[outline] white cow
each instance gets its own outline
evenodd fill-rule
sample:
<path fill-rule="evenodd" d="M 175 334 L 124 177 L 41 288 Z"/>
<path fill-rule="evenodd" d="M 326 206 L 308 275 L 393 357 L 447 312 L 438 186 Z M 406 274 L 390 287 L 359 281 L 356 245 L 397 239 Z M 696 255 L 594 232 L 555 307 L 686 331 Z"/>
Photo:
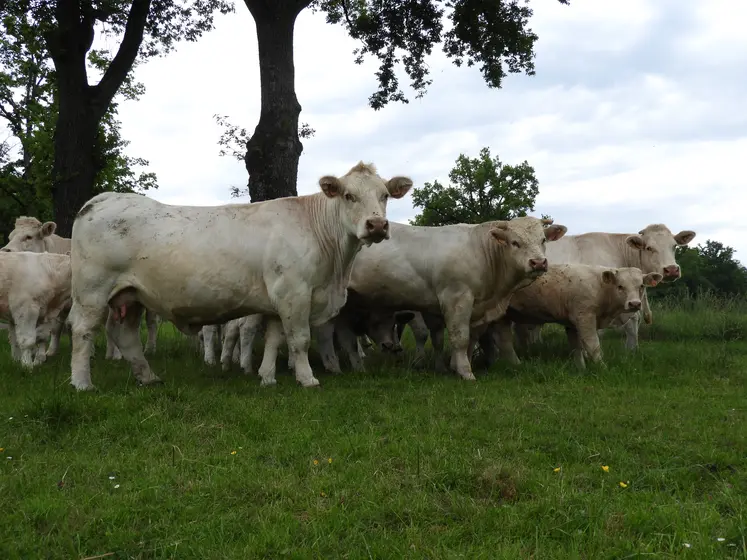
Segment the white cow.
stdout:
<path fill-rule="evenodd" d="M 71 293 L 71 257 L 63 254 L 25 252 L 0 252 L 0 315 L 9 322 L 9 339 L 13 358 L 18 359 L 19 355 L 22 364 L 28 368 L 45 361 L 44 345 L 61 312 L 69 304 Z"/>
<path fill-rule="evenodd" d="M 497 323 L 497 328 L 490 331 L 498 338 L 494 341 L 500 349 L 501 355 L 514 364 L 519 364 L 519 359 L 514 350 L 511 323 L 541 325 L 545 323 L 558 323 L 565 326 L 569 342 L 573 350 L 576 363 L 581 370 L 585 367 L 584 353 L 594 362 L 602 362 L 602 353 L 597 330 L 606 327 L 621 314 L 636 312 L 641 309 L 646 286 L 655 286 L 663 277 L 657 271 L 643 275 L 640 269 L 631 267 L 619 268 L 575 264 L 571 265 L 550 265 L 548 271 L 539 279 L 530 285 L 518 291 L 512 296 L 506 316 Z"/>
<path fill-rule="evenodd" d="M 444 316 L 452 350 L 451 367 L 464 379 L 475 380 L 468 357 L 471 328 L 495 321 L 505 313 L 511 294 L 521 286 L 532 281 L 546 270 L 545 245 L 562 237 L 566 231 L 565 226 L 555 225 L 543 229 L 543 221 L 532 217 L 523 217 L 508 221 L 497 221 L 474 225 L 465 224 L 436 227 L 419 227 L 391 223 L 392 239 L 390 243 L 364 248 L 354 262 L 349 287 L 367 301 L 368 306 L 394 310 L 414 310 Z"/>
<path fill-rule="evenodd" d="M 277 348 L 285 329 L 297 379 L 305 388 L 318 385 L 307 360 L 311 326 L 323 324 L 337 314 L 346 301 L 346 287 L 351 265 L 362 244 L 369 245 L 389 239 L 389 224 L 386 215 L 388 197 L 402 198 L 413 185 L 408 177 L 396 177 L 384 182 L 373 166 L 359 163 L 342 177 L 324 176 L 319 181 L 322 193 L 247 204 L 200 207 L 166 205 L 138 194 L 102 193 L 85 204 L 75 219 L 72 238 L 73 304 L 70 314 L 73 336 L 71 383 L 80 390 L 93 388 L 90 376 L 91 333 L 104 319 L 110 307 L 121 324 L 108 329 L 142 385 L 158 382 L 142 352 L 136 330 L 143 306 L 154 310 L 186 334 L 197 334 L 203 325 L 219 323 L 255 313 L 269 315 L 264 356 L 260 371 L 263 385 L 274 385 Z"/>
<path fill-rule="evenodd" d="M 7 252 L 27 251 L 37 253 L 45 252 L 70 255 L 71 249 L 71 239 L 56 235 L 56 223 L 51 221 L 42 224 L 37 218 L 33 217 L 22 216 L 16 219 L 13 230 L 9 235 L 9 242 L 0 251 Z M 58 351 L 60 337 L 70 308 L 66 308 L 60 313 L 52 330 L 46 356 L 50 357 L 55 355 Z M 146 309 L 145 320 L 148 333 L 146 352 L 155 352 L 157 333 L 157 315 Z M 108 335 L 107 338 L 106 358 L 121 359 L 121 354 Z"/>
<path fill-rule="evenodd" d="M 550 264 L 585 264 L 612 267 L 637 267 L 645 274 L 654 272 L 662 274 L 664 282 L 676 281 L 682 275 L 675 258 L 675 247 L 689 244 L 697 234 L 692 230 L 684 230 L 675 235 L 664 224 L 650 224 L 636 234 L 594 232 L 578 235 L 565 236 L 562 240 L 548 247 L 547 257 Z M 639 312 L 623 313 L 614 323 L 622 324 L 626 334 L 626 347 L 633 350 L 638 346 Z M 644 291 L 642 311 L 646 323 L 652 323 L 652 314 Z"/>

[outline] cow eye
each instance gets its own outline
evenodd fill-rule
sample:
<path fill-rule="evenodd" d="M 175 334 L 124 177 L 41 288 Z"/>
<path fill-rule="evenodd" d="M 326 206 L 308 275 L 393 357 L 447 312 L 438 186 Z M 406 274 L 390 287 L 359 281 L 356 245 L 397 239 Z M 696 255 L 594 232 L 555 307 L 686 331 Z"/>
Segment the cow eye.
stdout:
<path fill-rule="evenodd" d="M 648 246 L 647 245 L 646 250 L 653 253 L 654 252 L 654 248 L 650 246 Z"/>
<path fill-rule="evenodd" d="M 624 291 L 624 289 L 622 285 L 618 285 L 618 290 L 620 291 Z"/>
<path fill-rule="evenodd" d="M 512 241 L 512 245 L 516 248 L 520 248 L 520 243 L 517 241 Z"/>
<path fill-rule="evenodd" d="M 346 193 L 345 196 L 345 200 L 349 202 L 354 202 L 355 198 L 352 194 L 348 193 Z"/>
<path fill-rule="evenodd" d="M 32 238 L 32 236 L 28 235 L 24 237 L 25 242 L 26 241 L 30 241 Z"/>
<path fill-rule="evenodd" d="M 382 195 L 381 200 L 383 201 L 387 201 L 389 197 L 389 195 L 390 194 L 386 193 Z"/>

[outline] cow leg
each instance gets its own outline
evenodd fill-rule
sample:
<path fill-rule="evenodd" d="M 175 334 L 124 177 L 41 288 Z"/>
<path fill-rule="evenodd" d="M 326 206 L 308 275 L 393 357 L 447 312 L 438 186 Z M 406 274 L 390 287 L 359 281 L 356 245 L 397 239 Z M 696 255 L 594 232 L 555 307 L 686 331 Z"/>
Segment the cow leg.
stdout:
<path fill-rule="evenodd" d="M 626 348 L 632 351 L 636 350 L 638 346 L 638 333 L 640 322 L 640 313 L 636 312 L 630 318 L 623 326 L 623 329 L 626 335 L 626 340 L 625 344 Z"/>
<path fill-rule="evenodd" d="M 585 368 L 585 364 L 583 348 L 580 340 L 578 331 L 573 327 L 566 327 L 566 333 L 569 344 L 572 350 L 574 361 L 579 369 L 584 370 Z"/>
<path fill-rule="evenodd" d="M 602 352 L 596 326 L 596 319 L 592 317 L 588 318 L 583 317 L 578 319 L 574 322 L 577 330 L 581 348 L 593 363 L 602 363 Z"/>
<path fill-rule="evenodd" d="M 106 350 L 105 359 L 118 360 L 122 359 L 122 355 L 119 349 L 115 343 L 114 339 L 110 333 L 119 328 L 119 325 L 115 318 L 113 313 L 110 308 L 108 315 L 106 326 Z"/>
<path fill-rule="evenodd" d="M 67 313 L 61 313 L 55 321 L 50 333 L 49 345 L 46 351 L 46 357 L 53 357 L 58 352 L 61 334 L 65 325 L 65 321 Z"/>
<path fill-rule="evenodd" d="M 266 321 L 265 336 L 265 342 L 263 359 L 259 369 L 259 375 L 261 378 L 261 386 L 268 386 L 275 385 L 276 381 L 275 377 L 278 349 L 284 338 L 283 325 L 281 320 L 276 317 L 268 317 Z"/>
<path fill-rule="evenodd" d="M 104 322 L 108 307 L 105 302 L 100 306 L 84 306 L 74 300 L 69 316 L 72 333 L 71 372 L 71 384 L 78 390 L 94 390 L 91 380 L 90 369 L 90 361 L 93 349 L 95 329 Z"/>
<path fill-rule="evenodd" d="M 513 365 L 519 365 L 521 362 L 514 348 L 513 333 L 510 320 L 503 318 L 496 323 L 494 329 L 490 329 L 489 333 L 494 344 L 498 346 L 500 356 Z"/>
<path fill-rule="evenodd" d="M 450 365 L 463 379 L 472 381 L 476 380 L 472 372 L 468 354 L 470 339 L 470 329 L 469 325 L 473 306 L 473 297 L 469 293 L 461 295 L 446 293 L 441 296 L 441 304 L 451 347 L 451 356 Z"/>
<path fill-rule="evenodd" d="M 498 345 L 494 342 L 495 334 L 500 327 L 492 322 L 478 338 L 478 342 L 483 353 L 485 355 L 486 365 L 489 369 L 497 360 L 499 355 L 498 349 Z"/>
<path fill-rule="evenodd" d="M 155 353 L 156 349 L 158 330 L 158 317 L 156 313 L 146 308 L 145 313 L 145 321 L 148 335 L 147 338 L 147 342 L 145 348 L 145 353 L 150 354 Z"/>
<path fill-rule="evenodd" d="M 241 354 L 241 367 L 245 374 L 249 374 L 253 372 L 252 361 L 252 353 L 254 341 L 257 333 L 261 328 L 263 324 L 264 318 L 261 314 L 255 314 L 243 318 L 239 326 Z"/>
<path fill-rule="evenodd" d="M 152 371 L 144 355 L 142 341 L 140 337 L 140 327 L 144 307 L 138 301 L 128 303 L 126 313 L 118 329 L 109 329 L 109 322 L 107 322 L 107 328 L 116 345 L 120 350 L 123 357 L 130 365 L 134 375 L 141 385 L 149 385 L 162 382 Z"/>
<path fill-rule="evenodd" d="M 9 344 L 11 348 L 11 357 L 13 361 L 18 361 L 20 357 L 20 354 L 16 336 L 16 331 L 15 326 L 12 319 L 8 322 L 8 338 Z"/>
<path fill-rule="evenodd" d="M 425 322 L 421 313 L 416 313 L 414 318 L 409 323 L 415 342 L 415 354 L 416 360 L 425 359 L 425 347 L 429 334 L 429 329 Z M 443 348 L 443 336 L 441 339 L 441 348 Z M 404 332 L 404 326 L 402 326 L 402 332 Z"/>
<path fill-rule="evenodd" d="M 335 330 L 345 327 L 333 319 L 324 324 L 314 328 L 314 332 L 317 343 L 317 350 L 319 351 L 325 370 L 331 373 L 341 373 L 339 359 L 334 347 L 334 342 Z"/>
<path fill-rule="evenodd" d="M 208 365 L 215 365 L 216 362 L 215 347 L 218 341 L 219 335 L 219 325 L 206 325 L 202 327 L 202 331 L 204 343 L 204 363 Z"/>
<path fill-rule="evenodd" d="M 363 372 L 365 369 L 362 359 L 358 351 L 358 340 L 353 330 L 345 325 L 338 325 L 336 332 L 340 346 L 347 356 L 351 365 L 351 369 L 356 372 Z"/>
<path fill-rule="evenodd" d="M 27 368 L 32 368 L 34 364 L 34 360 L 37 348 L 37 327 L 40 311 L 39 307 L 28 305 L 18 310 L 11 309 L 13 321 L 15 325 L 15 336 L 20 354 L 21 365 Z"/>
<path fill-rule="evenodd" d="M 222 344 L 221 358 L 220 359 L 223 371 L 226 371 L 230 370 L 232 359 L 235 351 L 240 349 L 239 337 L 240 337 L 238 321 L 232 320 L 227 323 L 224 329 L 224 338 Z"/>
<path fill-rule="evenodd" d="M 366 355 L 360 341 L 363 338 L 365 342 L 368 338 L 365 334 L 363 337 L 357 337 L 356 336 L 357 352 L 358 356 L 361 360 L 365 359 Z M 366 346 L 369 347 L 373 345 L 373 343 L 370 344 Z"/>
<path fill-rule="evenodd" d="M 310 292 L 307 297 L 300 297 L 281 299 L 277 302 L 278 311 L 282 320 L 282 325 L 287 339 L 289 362 L 292 360 L 297 381 L 304 387 L 314 387 L 319 385 L 319 381 L 314 376 L 308 360 L 308 352 L 311 338 L 309 321 L 311 302 Z"/>
<path fill-rule="evenodd" d="M 423 323 L 429 332 L 434 350 L 435 366 L 435 371 L 442 373 L 447 372 L 448 368 L 445 361 L 444 342 L 444 328 L 443 321 L 439 316 L 420 314 L 423 318 Z"/>

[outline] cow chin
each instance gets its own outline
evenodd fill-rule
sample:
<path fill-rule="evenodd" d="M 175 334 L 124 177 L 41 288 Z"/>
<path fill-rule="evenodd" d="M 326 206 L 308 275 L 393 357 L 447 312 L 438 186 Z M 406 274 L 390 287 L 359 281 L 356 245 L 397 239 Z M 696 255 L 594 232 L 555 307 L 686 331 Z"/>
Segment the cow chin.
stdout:
<path fill-rule="evenodd" d="M 386 233 L 382 232 L 375 232 L 359 236 L 359 240 L 363 242 L 367 247 L 373 245 L 371 244 L 379 243 L 390 238 L 388 231 Z"/>

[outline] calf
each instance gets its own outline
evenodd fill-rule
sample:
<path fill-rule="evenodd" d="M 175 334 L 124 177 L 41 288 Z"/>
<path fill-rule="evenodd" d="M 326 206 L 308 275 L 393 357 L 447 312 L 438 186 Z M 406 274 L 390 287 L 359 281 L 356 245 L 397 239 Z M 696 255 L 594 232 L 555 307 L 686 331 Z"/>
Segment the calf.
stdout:
<path fill-rule="evenodd" d="M 9 340 L 14 360 L 19 357 L 24 367 L 31 367 L 45 361 L 44 345 L 59 315 L 69 303 L 71 294 L 71 258 L 67 255 L 47 253 L 19 252 L 2 252 L 0 256 L 0 316 L 9 321 Z"/>
<path fill-rule="evenodd" d="M 519 364 L 519 360 L 514 350 L 510 323 L 540 325 L 547 323 L 557 323 L 564 325 L 578 367 L 585 368 L 584 353 L 594 362 L 602 362 L 602 354 L 597 330 L 606 327 L 623 313 L 634 313 L 641 309 L 645 287 L 654 287 L 662 278 L 662 274 L 655 272 L 644 275 L 640 269 L 631 267 L 617 268 L 576 264 L 572 265 L 550 265 L 547 273 L 530 285 L 518 291 L 512 296 L 507 313 L 497 324 L 497 328 L 493 331 L 497 336 L 496 342 L 503 356 L 513 363 Z"/>

